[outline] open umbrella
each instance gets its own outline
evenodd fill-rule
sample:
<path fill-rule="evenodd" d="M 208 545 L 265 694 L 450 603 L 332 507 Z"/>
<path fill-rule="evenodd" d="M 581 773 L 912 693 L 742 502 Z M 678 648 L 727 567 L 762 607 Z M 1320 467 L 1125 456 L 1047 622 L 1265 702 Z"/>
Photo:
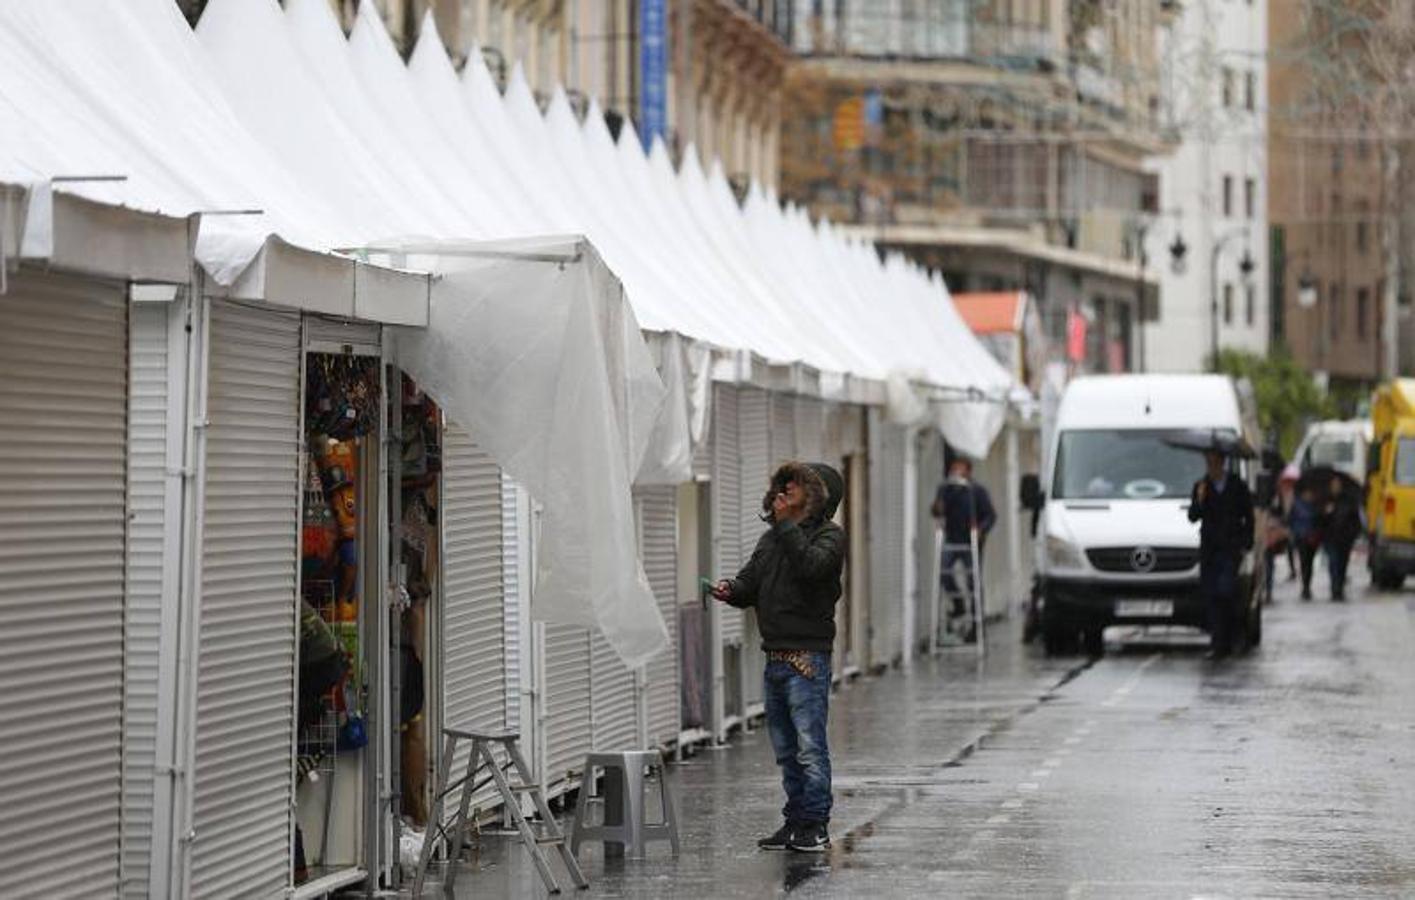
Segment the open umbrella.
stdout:
<path fill-rule="evenodd" d="M 1257 454 L 1249 444 L 1237 435 L 1229 431 L 1216 429 L 1193 429 L 1163 439 L 1164 443 L 1170 446 L 1202 453 L 1215 451 L 1223 455 L 1248 459 L 1255 458 Z"/>
<path fill-rule="evenodd" d="M 1306 491 L 1311 491 L 1320 503 L 1325 503 L 1330 497 L 1332 480 L 1336 479 L 1343 483 L 1343 490 L 1352 492 L 1355 496 L 1360 497 L 1363 491 L 1362 485 L 1349 475 L 1330 466 L 1320 465 L 1304 469 L 1297 481 L 1295 489 L 1299 494 Z"/>

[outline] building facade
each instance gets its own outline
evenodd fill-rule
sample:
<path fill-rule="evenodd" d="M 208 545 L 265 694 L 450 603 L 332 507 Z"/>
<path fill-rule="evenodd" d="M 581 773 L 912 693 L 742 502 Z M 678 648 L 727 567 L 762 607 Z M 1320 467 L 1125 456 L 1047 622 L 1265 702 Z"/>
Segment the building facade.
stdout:
<path fill-rule="evenodd" d="M 1182 5 L 1171 26 L 1161 32 L 1161 125 L 1176 140 L 1173 152 L 1153 162 L 1160 181 L 1160 209 L 1147 233 L 1147 255 L 1158 263 L 1163 299 L 1157 318 L 1146 327 L 1152 371 L 1198 372 L 1208 368 L 1216 349 L 1229 348 L 1266 354 L 1272 321 L 1269 298 L 1267 108 L 1267 0 L 1193 0 Z M 1167 249 L 1177 241 L 1186 248 L 1182 265 L 1175 266 Z"/>
<path fill-rule="evenodd" d="M 641 136 L 661 135 L 676 155 L 694 145 L 705 163 L 718 159 L 731 182 L 742 188 L 752 180 L 775 186 L 782 87 L 792 32 L 792 9 L 784 0 L 450 0 L 372 0 L 378 3 L 395 38 L 409 48 L 428 9 L 454 60 L 478 48 L 495 75 L 504 80 L 519 61 L 533 89 L 542 97 L 561 84 L 582 107 L 593 97 L 604 109 L 613 127 L 631 120 Z M 354 0 L 330 0 L 342 7 L 354 7 Z"/>
<path fill-rule="evenodd" d="M 1397 249 L 1400 259 L 1393 273 L 1387 262 L 1384 242 L 1410 234 L 1410 183 L 1404 179 L 1391 190 L 1384 176 L 1383 156 L 1392 149 L 1355 104 L 1341 104 L 1337 87 L 1317 74 L 1334 67 L 1315 65 L 1316 37 L 1344 23 L 1330 18 L 1337 13 L 1355 14 L 1353 3 L 1304 0 L 1268 0 L 1272 5 L 1269 30 L 1273 56 L 1270 72 L 1271 191 L 1269 209 L 1273 255 L 1273 337 L 1320 380 L 1361 393 L 1384 374 L 1389 350 L 1385 344 L 1387 286 L 1400 296 L 1396 327 L 1404 339 L 1393 342 L 1405 355 L 1410 355 L 1409 289 L 1399 285 L 1399 272 L 1412 270 L 1409 250 Z M 1415 359 L 1400 359 L 1406 371 Z"/>
<path fill-rule="evenodd" d="M 1142 264 L 1139 236 L 1158 204 L 1158 176 L 1146 167 L 1146 159 L 1167 149 L 1155 126 L 1160 105 L 1160 64 L 1156 38 L 1171 16 L 1159 4 L 1014 0 L 842 3 L 797 0 L 793 47 L 798 55 L 787 76 L 781 194 L 940 271 L 953 291 L 1025 290 L 1037 299 L 1054 347 L 1065 348 L 1069 323 L 1084 322 L 1084 351 L 1073 360 L 1089 371 L 1123 371 L 1144 367 L 1144 342 L 1136 323 L 1142 295 L 1148 311 L 1158 309 L 1156 266 Z"/>

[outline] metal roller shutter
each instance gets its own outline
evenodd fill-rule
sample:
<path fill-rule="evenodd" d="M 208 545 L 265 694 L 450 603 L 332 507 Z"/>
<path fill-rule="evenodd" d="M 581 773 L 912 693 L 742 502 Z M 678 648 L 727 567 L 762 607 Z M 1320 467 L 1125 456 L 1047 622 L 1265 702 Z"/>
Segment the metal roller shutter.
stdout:
<path fill-rule="evenodd" d="M 826 420 L 824 402 L 813 398 L 797 397 L 795 405 L 795 419 L 796 451 L 799 458 L 808 461 L 824 461 L 837 468 L 841 468 L 841 460 L 837 458 L 827 458 L 825 447 Z"/>
<path fill-rule="evenodd" d="M 521 725 L 520 705 L 521 697 L 521 637 L 522 633 L 520 551 L 521 527 L 519 497 L 519 490 L 515 482 L 503 473 L 501 478 L 502 538 L 503 579 L 504 590 L 505 714 L 506 729 L 519 732 Z"/>
<path fill-rule="evenodd" d="M 502 477 L 496 463 L 462 430 L 450 424 L 445 428 L 443 454 L 442 518 L 443 534 L 442 675 L 443 721 L 448 728 L 498 731 L 505 726 L 505 686 Z M 470 745 L 463 744 L 453 762 L 454 772 L 464 772 Z M 490 785 L 473 798 L 478 806 L 493 798 L 495 787 Z M 457 809 L 449 803 L 447 818 L 454 816 Z"/>
<path fill-rule="evenodd" d="M 119 886 L 125 495 L 126 301 L 117 287 L 73 279 L 12 277 L 7 294 L 0 296 L 0 483 L 0 720 L 4 731 L 0 761 L 0 793 L 5 811 L 0 820 L 0 858 L 22 866 L 47 897 L 87 897 L 116 894 Z M 27 877 L 12 867 L 11 878 Z"/>
<path fill-rule="evenodd" d="M 713 434 L 713 495 L 715 508 L 714 525 L 716 532 L 719 571 L 724 578 L 734 576 L 746 560 L 742 555 L 741 507 L 741 463 L 738 426 L 738 390 L 725 384 L 714 387 Z M 722 640 L 728 644 L 741 642 L 743 614 L 740 610 L 720 604 L 715 607 L 720 611 Z"/>
<path fill-rule="evenodd" d="M 209 396 L 197 694 L 191 894 L 196 897 L 281 895 L 291 878 L 291 831 L 300 437 L 300 316 L 217 301 L 211 303 Z"/>
<path fill-rule="evenodd" d="M 591 652 L 589 630 L 580 627 L 547 623 L 545 627 L 545 741 L 546 771 L 542 774 L 546 786 L 550 787 L 562 781 L 570 770 L 578 770 L 592 746 Z"/>
<path fill-rule="evenodd" d="M 742 467 L 740 512 L 741 520 L 741 559 L 749 559 L 766 527 L 761 518 L 761 499 L 773 468 L 772 457 L 773 430 L 771 396 L 764 390 L 749 388 L 742 390 L 739 399 L 739 431 Z M 760 703 L 764 697 L 762 680 L 765 658 L 760 651 L 760 635 L 754 610 L 749 610 L 744 617 L 743 642 L 743 693 L 747 703 Z M 794 433 L 794 422 L 790 422 L 790 431 Z"/>
<path fill-rule="evenodd" d="M 143 303 L 131 307 L 129 329 L 128 466 L 127 497 L 128 508 L 125 629 L 123 823 L 123 895 L 142 898 L 149 894 L 159 713 L 159 671 L 165 572 L 175 572 L 177 562 L 166 557 L 169 424 L 175 429 L 177 422 L 169 423 L 169 306 L 162 303 Z"/>
<path fill-rule="evenodd" d="M 592 749 L 599 751 L 621 751 L 635 748 L 637 744 L 637 710 L 633 672 L 626 667 L 596 627 L 592 632 L 592 675 L 591 686 L 592 708 Z"/>
<path fill-rule="evenodd" d="M 652 745 L 663 745 L 676 739 L 680 730 L 679 649 L 677 596 L 678 580 L 677 489 L 671 486 L 656 486 L 640 490 L 641 528 L 641 556 L 647 577 L 655 595 L 669 633 L 668 649 L 647 663 L 648 733 Z"/>
<path fill-rule="evenodd" d="M 871 596 L 870 601 L 872 632 L 871 659 L 876 664 L 891 664 L 901 653 L 905 554 L 904 535 L 905 500 L 904 495 L 905 429 L 881 423 L 872 413 L 870 425 L 871 451 L 870 457 L 871 539 Z"/>
<path fill-rule="evenodd" d="M 769 468 L 773 470 L 783 462 L 798 459 L 798 446 L 796 436 L 796 409 L 795 398 L 790 395 L 775 393 L 770 398 L 771 411 Z"/>
<path fill-rule="evenodd" d="M 911 512 L 916 516 L 917 525 L 911 557 L 916 569 L 915 584 L 916 640 L 927 647 L 933 622 L 934 590 L 937 562 L 934 558 L 936 535 L 935 521 L 931 512 L 932 501 L 942 479 L 944 451 L 942 437 L 935 431 L 923 432 L 919 440 L 917 489 Z"/>

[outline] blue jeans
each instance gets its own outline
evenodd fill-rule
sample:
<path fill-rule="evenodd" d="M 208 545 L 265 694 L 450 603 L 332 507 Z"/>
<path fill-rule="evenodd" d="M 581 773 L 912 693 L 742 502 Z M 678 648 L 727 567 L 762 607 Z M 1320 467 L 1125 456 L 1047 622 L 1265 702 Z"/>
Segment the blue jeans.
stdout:
<path fill-rule="evenodd" d="M 1200 563 L 1201 591 L 1205 600 L 1212 646 L 1216 649 L 1227 652 L 1231 647 L 1238 602 L 1238 576 L 1239 560 L 1237 554 L 1224 550 L 1202 553 Z"/>
<path fill-rule="evenodd" d="M 831 682 L 830 653 L 812 652 L 810 656 L 815 671 L 813 679 L 804 677 L 790 663 L 768 659 L 764 675 L 764 701 L 766 721 L 776 760 L 782 771 L 782 783 L 787 797 L 782 816 L 789 822 L 828 822 L 832 803 L 830 758 L 826 730 Z"/>

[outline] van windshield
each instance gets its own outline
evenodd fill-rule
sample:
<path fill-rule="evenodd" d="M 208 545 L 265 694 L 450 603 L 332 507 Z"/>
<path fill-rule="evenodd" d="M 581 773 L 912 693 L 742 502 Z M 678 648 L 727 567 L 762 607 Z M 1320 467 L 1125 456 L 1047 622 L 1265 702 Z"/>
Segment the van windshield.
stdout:
<path fill-rule="evenodd" d="M 1313 442 L 1308 452 L 1308 466 L 1337 466 L 1348 465 L 1355 462 L 1356 456 L 1355 444 L 1351 439 L 1337 438 L 1319 438 Z"/>
<path fill-rule="evenodd" d="M 1195 451 L 1173 447 L 1165 442 L 1165 438 L 1182 436 L 1185 432 L 1170 430 L 1074 430 L 1063 432 L 1059 437 L 1052 496 L 1061 499 L 1137 499 L 1188 498 L 1195 481 L 1204 474 L 1203 457 Z"/>
<path fill-rule="evenodd" d="M 1394 477 L 1395 483 L 1401 485 L 1415 485 L 1415 438 L 1401 438 L 1398 443 Z"/>

